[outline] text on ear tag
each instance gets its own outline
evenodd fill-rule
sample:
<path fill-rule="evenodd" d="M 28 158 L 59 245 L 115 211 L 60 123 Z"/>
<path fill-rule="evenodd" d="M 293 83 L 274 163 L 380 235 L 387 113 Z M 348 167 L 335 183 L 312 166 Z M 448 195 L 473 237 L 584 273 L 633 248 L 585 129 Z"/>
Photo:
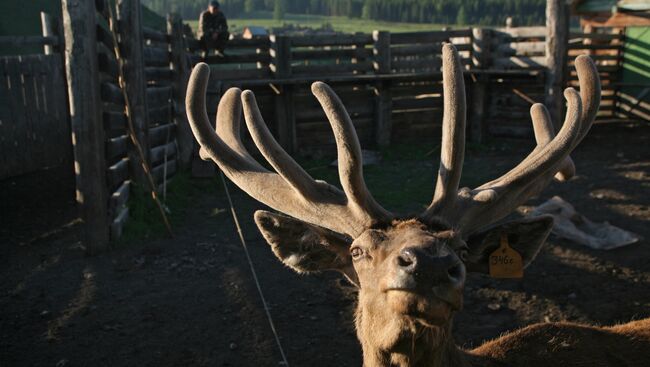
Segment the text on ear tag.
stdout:
<path fill-rule="evenodd" d="M 500 239 L 500 247 L 489 255 L 489 273 L 491 277 L 498 278 L 523 278 L 523 263 L 521 255 L 515 250 L 509 246 L 507 235 L 506 233 L 502 233 Z"/>

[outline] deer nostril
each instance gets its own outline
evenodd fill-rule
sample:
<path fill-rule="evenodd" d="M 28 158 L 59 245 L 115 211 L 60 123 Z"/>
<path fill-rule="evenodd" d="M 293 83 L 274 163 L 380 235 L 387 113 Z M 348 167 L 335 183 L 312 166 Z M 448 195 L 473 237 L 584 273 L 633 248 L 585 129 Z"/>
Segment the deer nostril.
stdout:
<path fill-rule="evenodd" d="M 402 250 L 396 259 L 397 261 L 397 265 L 402 268 L 414 268 L 417 262 L 416 256 L 409 250 Z"/>
<path fill-rule="evenodd" d="M 464 280 L 463 279 L 463 267 L 462 263 L 459 262 L 452 266 L 447 270 L 447 274 L 448 274 L 450 280 L 455 282 Z"/>

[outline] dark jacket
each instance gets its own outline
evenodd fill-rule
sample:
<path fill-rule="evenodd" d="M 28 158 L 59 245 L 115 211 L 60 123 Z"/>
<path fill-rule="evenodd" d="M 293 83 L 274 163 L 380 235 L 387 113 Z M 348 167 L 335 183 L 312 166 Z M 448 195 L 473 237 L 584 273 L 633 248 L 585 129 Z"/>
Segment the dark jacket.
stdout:
<path fill-rule="evenodd" d="M 213 14 L 206 10 L 207 11 L 202 12 L 199 19 L 199 28 L 198 33 L 199 37 L 211 34 L 215 32 L 227 32 L 228 28 L 227 21 L 225 15 L 220 11 L 215 14 Z"/>

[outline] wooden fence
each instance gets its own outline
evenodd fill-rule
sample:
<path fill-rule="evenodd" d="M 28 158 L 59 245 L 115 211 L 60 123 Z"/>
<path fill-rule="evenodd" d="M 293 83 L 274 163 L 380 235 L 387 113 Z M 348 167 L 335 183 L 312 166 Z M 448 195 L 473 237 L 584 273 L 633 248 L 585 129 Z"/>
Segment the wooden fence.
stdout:
<path fill-rule="evenodd" d="M 0 37 L 0 44 L 6 47 L 43 46 L 44 54 L 0 57 L 0 124 L 0 179 L 16 176 L 49 167 L 54 167 L 71 162 L 70 132 L 66 100 L 63 67 L 63 60 L 60 50 L 61 39 L 55 35 L 56 23 L 49 16 L 42 14 L 43 36 L 34 36 Z"/>
<path fill-rule="evenodd" d="M 65 43 L 61 28 L 44 21 L 43 37 L 0 37 L 0 44 L 32 43 L 44 46 L 45 55 L 0 58 L 0 97 L 10 102 L 0 106 L 1 178 L 57 163 L 71 147 L 69 136 L 73 136 L 77 194 L 91 252 L 104 249 L 109 239 L 118 239 L 129 216 L 127 202 L 134 183 L 148 188 L 140 156 L 131 138 L 123 94 L 118 81 L 121 66 L 131 107 L 134 135 L 140 143 L 159 193 L 164 193 L 168 181 L 182 167 L 188 165 L 196 147 L 185 117 L 184 98 L 191 66 L 200 61 L 209 62 L 212 71 L 208 92 L 208 113 L 213 116 L 221 94 L 232 85 L 254 90 L 264 118 L 282 146 L 290 152 L 308 153 L 322 150 L 335 142 L 325 115 L 310 91 L 310 83 L 319 80 L 331 84 L 345 104 L 364 147 L 382 147 L 394 142 L 428 141 L 440 134 L 442 107 L 441 45 L 445 42 L 455 43 L 464 67 L 468 104 L 468 137 L 479 142 L 487 135 L 512 136 L 533 136 L 528 112 L 531 104 L 545 101 L 545 77 L 547 70 L 546 26 L 492 29 L 470 28 L 425 32 L 392 33 L 378 30 L 371 34 L 290 36 L 280 35 L 229 41 L 226 57 L 204 56 L 196 39 L 184 36 L 182 20 L 170 15 L 166 32 L 142 27 L 137 0 L 116 0 L 117 37 L 122 60 L 115 58 L 115 39 L 109 28 L 108 1 L 78 2 L 62 0 Z M 598 117 L 607 118 L 618 116 L 621 59 L 625 40 L 621 31 L 604 29 L 570 35 L 565 85 L 577 85 L 572 59 L 586 52 L 597 62 L 603 85 L 603 103 Z"/>
<path fill-rule="evenodd" d="M 424 32 L 358 34 L 335 36 L 272 36 L 246 40 L 234 40 L 229 43 L 226 58 L 210 56 L 203 60 L 211 64 L 210 109 L 218 103 L 218 96 L 231 86 L 250 88 L 255 92 L 263 115 L 283 146 L 290 151 L 306 153 L 334 143 L 327 120 L 309 90 L 310 81 L 321 80 L 331 83 L 348 108 L 363 146 L 384 145 L 395 142 L 429 139 L 439 134 L 442 113 L 441 48 L 443 42 L 453 42 L 459 51 L 465 68 L 470 118 L 470 137 L 478 141 L 486 134 L 497 136 L 533 136 L 528 112 L 531 104 L 545 101 L 546 41 L 546 26 L 490 29 L 464 29 Z M 571 33 L 567 52 L 569 73 L 564 77 L 566 86 L 577 83 L 572 61 L 579 53 L 592 55 L 600 70 L 604 88 L 600 118 L 613 118 L 616 107 L 616 83 L 621 65 L 622 35 L 613 29 L 600 29 L 598 33 Z M 200 61 L 198 40 L 185 38 L 193 63 Z"/>

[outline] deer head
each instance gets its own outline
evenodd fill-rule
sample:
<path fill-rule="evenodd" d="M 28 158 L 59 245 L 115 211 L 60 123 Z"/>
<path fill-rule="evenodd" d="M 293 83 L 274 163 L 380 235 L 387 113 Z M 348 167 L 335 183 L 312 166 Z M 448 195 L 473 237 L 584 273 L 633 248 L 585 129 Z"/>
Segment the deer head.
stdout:
<path fill-rule="evenodd" d="M 212 159 L 229 179 L 255 199 L 284 214 L 262 211 L 255 212 L 255 222 L 276 256 L 287 266 L 300 273 L 310 273 L 328 270 L 339 271 L 360 289 L 356 318 L 357 334 L 363 346 L 365 365 L 413 365 L 422 361 L 439 362 L 452 358 L 450 328 L 453 314 L 462 307 L 462 295 L 467 271 L 488 272 L 488 255 L 497 248 L 499 236 L 507 235 L 511 246 L 521 254 L 526 266 L 532 261 L 551 229 L 552 221 L 549 217 L 519 220 L 494 225 L 530 197 L 540 192 L 559 171 L 571 176 L 573 164 L 568 156 L 589 130 L 598 108 L 600 97 L 600 84 L 594 64 L 588 57 L 580 56 L 575 62 L 580 82 L 580 94 L 572 88 L 566 89 L 567 111 L 563 126 L 556 137 L 547 111 L 541 104 L 533 105 L 530 112 L 538 145 L 521 163 L 504 175 L 475 189 L 459 188 L 464 155 L 466 106 L 463 74 L 457 51 L 453 45 L 447 43 L 443 48 L 444 110 L 440 167 L 432 203 L 422 214 L 410 217 L 400 217 L 382 208 L 374 199 L 364 183 L 360 145 L 352 123 L 341 101 L 325 83 L 317 82 L 312 85 L 312 91 L 324 110 L 334 132 L 337 148 L 341 189 L 312 178 L 278 144 L 265 125 L 252 92 L 232 88 L 223 95 L 218 108 L 216 130 L 211 127 L 206 112 L 205 95 L 210 69 L 206 64 L 198 64 L 192 72 L 186 101 L 189 120 L 203 159 Z M 270 171 L 254 160 L 242 143 L 239 135 L 242 106 L 246 124 L 256 146 L 275 172 Z"/>

